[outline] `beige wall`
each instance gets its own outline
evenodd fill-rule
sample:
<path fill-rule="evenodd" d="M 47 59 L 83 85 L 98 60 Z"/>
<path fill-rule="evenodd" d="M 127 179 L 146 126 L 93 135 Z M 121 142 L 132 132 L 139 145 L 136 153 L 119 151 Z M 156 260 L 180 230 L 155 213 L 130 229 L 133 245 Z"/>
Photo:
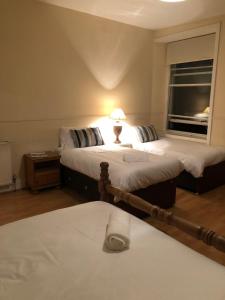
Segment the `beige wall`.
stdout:
<path fill-rule="evenodd" d="M 152 80 L 152 89 L 151 100 L 150 117 L 151 121 L 156 127 L 158 131 L 162 134 L 164 133 L 164 123 L 166 116 L 166 100 L 167 86 L 166 82 L 167 78 L 166 53 L 166 48 L 165 44 L 157 44 L 155 43 L 153 47 L 153 64 L 152 69 L 153 67 Z"/>
<path fill-rule="evenodd" d="M 22 155 L 26 152 L 53 149 L 58 146 L 58 129 L 63 126 L 87 126 L 102 116 L 108 115 L 114 107 L 121 106 L 127 115 L 130 122 L 146 122 L 150 120 L 156 125 L 158 129 L 163 130 L 166 110 L 165 100 L 167 91 L 166 86 L 166 52 L 165 45 L 153 43 L 152 39 L 218 22 L 222 24 L 214 107 L 212 133 L 212 144 L 225 145 L 225 101 L 224 97 L 225 59 L 225 34 L 224 29 L 225 17 L 220 17 L 157 31 L 153 33 L 149 30 L 142 29 L 77 12 L 49 5 L 33 0 L 0 0 L 0 7 L 0 105 L 0 138 L 6 138 L 12 142 L 13 160 L 13 171 L 19 179 L 23 178 Z"/>
<path fill-rule="evenodd" d="M 150 114 L 152 47 L 152 35 L 150 31 L 126 25 L 35 1 L 17 0 L 0 0 L 0 7 L 0 114 L 0 138 L 6 138 L 12 142 L 13 158 L 13 171 L 19 178 L 23 178 L 22 157 L 25 152 L 54 149 L 58 146 L 58 129 L 62 126 L 87 126 L 98 117 L 109 114 L 113 107 L 119 106 L 123 108 L 129 119 L 134 119 L 148 120 Z"/>
<path fill-rule="evenodd" d="M 221 24 L 221 30 L 219 47 L 218 60 L 217 72 L 215 89 L 215 93 L 213 115 L 212 126 L 211 143 L 215 145 L 221 145 L 225 146 L 225 87 L 224 83 L 225 77 L 225 33 L 224 29 L 225 23 L 225 16 L 218 17 L 209 19 L 202 21 L 157 31 L 154 32 L 154 39 L 172 34 L 192 29 L 207 25 L 214 24 L 220 22 Z M 167 99 L 166 79 L 165 75 L 167 71 L 166 64 L 166 52 L 165 45 L 154 43 L 153 76 L 152 94 L 151 103 L 151 119 L 156 123 L 159 130 L 163 131 L 166 109 L 166 97 Z"/>

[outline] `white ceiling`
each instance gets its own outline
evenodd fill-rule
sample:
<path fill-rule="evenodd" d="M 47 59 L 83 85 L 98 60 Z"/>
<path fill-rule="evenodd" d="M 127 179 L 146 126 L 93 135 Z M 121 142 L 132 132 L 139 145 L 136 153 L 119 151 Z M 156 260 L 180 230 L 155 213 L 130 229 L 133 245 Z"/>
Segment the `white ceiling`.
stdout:
<path fill-rule="evenodd" d="M 164 28 L 189 22 L 225 13 L 225 0 L 186 0 L 186 2 L 174 3 L 166 3 L 159 0 L 41 0 L 41 1 L 67 8 L 83 12 L 113 20 L 145 28 L 156 29 Z"/>

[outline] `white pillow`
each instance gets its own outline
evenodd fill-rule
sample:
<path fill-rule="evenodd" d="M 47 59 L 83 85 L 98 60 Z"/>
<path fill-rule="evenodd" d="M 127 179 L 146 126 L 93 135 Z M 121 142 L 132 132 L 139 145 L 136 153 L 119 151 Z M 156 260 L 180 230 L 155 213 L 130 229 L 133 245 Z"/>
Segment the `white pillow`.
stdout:
<path fill-rule="evenodd" d="M 60 127 L 59 137 L 60 147 L 62 147 L 62 149 L 70 148 L 74 148 L 74 144 L 72 138 L 70 134 L 70 130 L 72 129 L 76 129 L 73 127 L 62 127 L 61 129 Z"/>

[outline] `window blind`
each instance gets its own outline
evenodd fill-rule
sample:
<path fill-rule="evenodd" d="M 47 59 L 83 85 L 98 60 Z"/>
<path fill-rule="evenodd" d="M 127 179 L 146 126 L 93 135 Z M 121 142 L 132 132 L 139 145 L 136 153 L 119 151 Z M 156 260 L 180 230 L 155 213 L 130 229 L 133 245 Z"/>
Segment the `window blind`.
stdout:
<path fill-rule="evenodd" d="M 187 62 L 203 60 L 209 59 L 213 59 L 214 57 L 215 41 L 215 34 L 209 34 L 211 35 L 207 35 L 188 39 L 174 42 L 170 43 L 167 44 L 167 63 L 168 65 Z"/>

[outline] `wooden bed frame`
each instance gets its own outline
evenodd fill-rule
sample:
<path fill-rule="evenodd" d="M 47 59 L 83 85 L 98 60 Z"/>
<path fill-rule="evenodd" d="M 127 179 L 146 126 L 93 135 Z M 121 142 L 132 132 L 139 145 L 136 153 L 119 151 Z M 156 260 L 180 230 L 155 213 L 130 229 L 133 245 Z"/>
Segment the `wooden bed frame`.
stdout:
<path fill-rule="evenodd" d="M 124 192 L 119 189 L 112 186 L 109 177 L 108 169 L 109 165 L 107 162 L 103 162 L 100 164 L 101 170 L 99 184 L 99 190 L 101 197 L 101 201 L 109 202 L 111 196 L 116 197 L 125 203 L 149 215 L 153 218 L 157 219 L 165 223 L 176 227 L 195 238 L 202 241 L 206 244 L 212 246 L 217 249 L 225 253 L 225 237 L 219 235 L 213 231 L 205 228 L 199 225 L 195 224 L 180 217 L 176 216 L 172 213 L 153 205 L 146 201 L 130 193 Z"/>
<path fill-rule="evenodd" d="M 203 177 L 195 178 L 193 175 L 186 171 L 183 171 L 177 178 L 176 183 L 177 181 L 177 186 L 188 190 L 195 193 L 201 194 L 213 189 L 224 184 L 225 184 L 225 161 L 223 161 L 219 163 L 218 164 L 207 167 L 204 170 Z"/>
<path fill-rule="evenodd" d="M 131 193 L 142 198 L 148 201 L 152 204 L 157 205 L 162 208 L 169 208 L 173 206 L 175 202 L 176 196 L 176 180 L 172 179 L 167 181 L 152 185 L 144 189 L 140 189 Z M 100 196 L 98 188 L 98 181 L 93 179 L 88 176 L 61 165 L 61 180 L 62 184 L 73 188 L 80 193 L 84 195 L 87 199 L 94 200 L 99 200 Z M 125 205 L 119 202 L 118 206 L 123 206 Z"/>

